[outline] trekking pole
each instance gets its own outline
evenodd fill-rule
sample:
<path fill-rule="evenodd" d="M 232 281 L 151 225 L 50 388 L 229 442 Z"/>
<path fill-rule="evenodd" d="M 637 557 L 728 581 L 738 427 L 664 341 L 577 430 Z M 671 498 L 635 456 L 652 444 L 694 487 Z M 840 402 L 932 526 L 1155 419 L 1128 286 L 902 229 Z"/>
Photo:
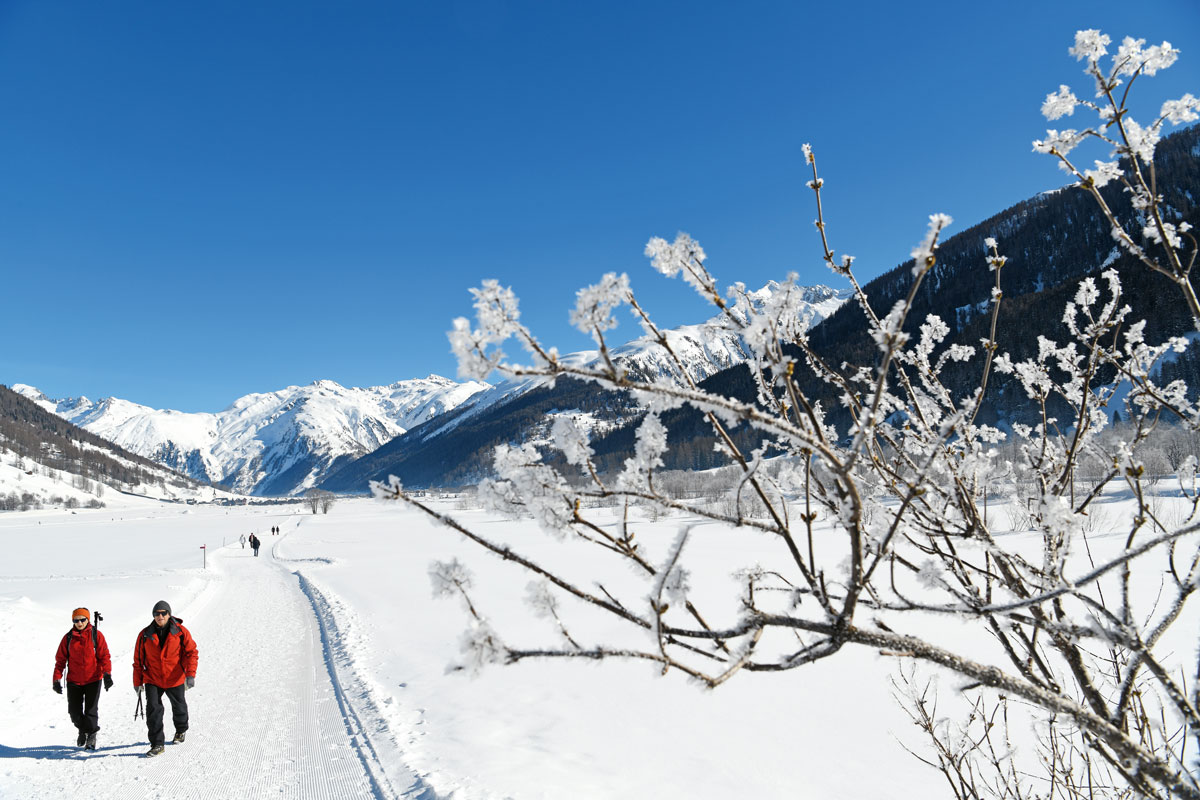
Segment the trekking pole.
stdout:
<path fill-rule="evenodd" d="M 144 717 L 142 694 L 139 691 L 137 699 L 137 705 L 135 709 L 134 720 L 138 720 L 139 716 Z"/>

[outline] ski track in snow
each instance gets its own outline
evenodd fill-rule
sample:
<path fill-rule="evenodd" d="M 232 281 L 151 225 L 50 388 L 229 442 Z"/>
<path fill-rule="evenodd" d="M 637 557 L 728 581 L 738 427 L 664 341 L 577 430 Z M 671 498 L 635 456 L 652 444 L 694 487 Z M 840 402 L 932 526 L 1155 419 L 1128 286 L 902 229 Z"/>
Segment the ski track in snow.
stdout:
<path fill-rule="evenodd" d="M 112 641 L 115 688 L 101 695 L 99 746 L 92 754 L 73 746 L 75 730 L 66 719 L 45 737 L 62 741 L 27 747 L 0 744 L 0 780 L 5 798 L 103 797 L 109 800 L 184 800 L 188 798 L 291 798 L 329 800 L 362 798 L 436 800 L 434 792 L 416 774 L 387 775 L 363 719 L 386 733 L 384 720 L 356 708 L 356 702 L 371 709 L 370 694 L 351 677 L 357 698 L 344 690 L 338 665 L 354 676 L 329 603 L 292 565 L 321 559 L 291 562 L 273 557 L 281 536 L 256 559 L 249 548 L 220 552 L 222 576 L 180 616 L 196 638 L 200 656 L 195 688 L 188 692 L 190 727 L 185 744 L 174 745 L 169 703 L 163 719 L 167 751 L 156 759 L 143 758 L 148 746 L 144 719 L 132 720 L 133 694 L 129 687 L 131 651 Z"/>

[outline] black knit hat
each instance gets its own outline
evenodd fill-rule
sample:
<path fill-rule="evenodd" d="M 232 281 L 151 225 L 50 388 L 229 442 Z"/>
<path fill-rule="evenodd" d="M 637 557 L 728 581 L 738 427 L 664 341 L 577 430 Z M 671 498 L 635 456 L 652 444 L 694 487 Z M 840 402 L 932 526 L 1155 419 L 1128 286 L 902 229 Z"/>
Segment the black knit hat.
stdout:
<path fill-rule="evenodd" d="M 164 600 L 156 602 L 153 608 L 153 612 L 166 611 L 170 616 L 171 612 L 171 608 L 168 602 Z"/>

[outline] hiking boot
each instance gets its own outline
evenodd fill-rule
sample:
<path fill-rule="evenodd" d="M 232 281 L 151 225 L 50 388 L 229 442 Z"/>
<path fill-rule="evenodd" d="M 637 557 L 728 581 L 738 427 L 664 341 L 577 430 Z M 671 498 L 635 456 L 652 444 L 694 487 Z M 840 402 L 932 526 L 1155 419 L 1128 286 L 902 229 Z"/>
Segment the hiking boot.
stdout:
<path fill-rule="evenodd" d="M 81 731 L 77 737 L 77 746 L 82 747 L 86 744 L 87 734 Z"/>
<path fill-rule="evenodd" d="M 184 742 L 186 737 L 186 731 L 179 731 L 176 732 L 172 741 L 175 744 L 179 744 Z"/>
<path fill-rule="evenodd" d="M 154 757 L 160 755 L 165 752 L 165 746 L 161 744 L 150 747 L 152 748 L 144 755 L 147 757 Z"/>
<path fill-rule="evenodd" d="M 96 750 L 97 742 L 97 732 L 91 732 L 93 733 L 87 734 L 84 749 L 92 751 Z"/>

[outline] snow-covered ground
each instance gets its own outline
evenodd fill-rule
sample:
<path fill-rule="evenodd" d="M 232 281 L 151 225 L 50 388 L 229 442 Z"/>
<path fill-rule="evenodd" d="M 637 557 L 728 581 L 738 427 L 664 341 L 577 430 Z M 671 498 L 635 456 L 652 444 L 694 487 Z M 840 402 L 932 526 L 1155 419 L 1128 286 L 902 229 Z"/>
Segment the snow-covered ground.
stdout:
<path fill-rule="evenodd" d="M 459 603 L 430 597 L 429 562 L 457 557 L 471 565 L 476 581 L 473 598 L 513 646 L 553 640 L 552 622 L 533 619 L 524 605 L 526 579 L 514 565 L 489 556 L 414 512 L 371 500 L 341 500 L 328 515 L 312 515 L 304 506 L 264 508 L 151 506 L 0 514 L 0 797 L 34 800 L 73 797 L 584 798 L 932 797 L 944 792 L 944 778 L 903 750 L 925 744 L 892 697 L 892 661 L 861 649 L 790 673 L 745 675 L 712 692 L 645 664 L 540 662 L 488 668 L 475 677 L 446 667 L 456 662 L 467 617 Z M 167 599 L 198 641 L 200 656 L 197 685 L 188 695 L 192 719 L 188 740 L 153 761 L 139 758 L 148 748 L 143 720 L 132 720 L 131 644 L 158 599 Z M 101 697 L 99 750 L 92 754 L 77 750 L 64 702 L 50 687 L 55 647 L 79 604 L 102 612 L 117 684 Z M 722 591 L 734 564 L 770 555 L 770 539 L 697 526 L 690 553 L 703 567 L 693 578 L 697 593 Z M 528 523 L 492 519 L 479 510 L 454 510 L 478 529 L 553 562 L 565 550 Z M 640 537 L 649 551 L 665 548 L 682 520 L 665 517 L 642 525 Z M 587 639 L 609 635 L 584 609 L 563 608 Z M 259 559 L 236 541 L 253 530 L 264 540 Z"/>

